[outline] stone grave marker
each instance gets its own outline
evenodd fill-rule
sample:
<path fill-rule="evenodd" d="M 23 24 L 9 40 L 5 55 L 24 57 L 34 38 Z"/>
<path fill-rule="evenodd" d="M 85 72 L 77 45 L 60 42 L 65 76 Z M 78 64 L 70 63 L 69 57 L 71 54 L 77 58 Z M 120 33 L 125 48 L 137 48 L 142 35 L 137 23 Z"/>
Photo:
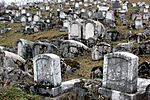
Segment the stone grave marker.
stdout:
<path fill-rule="evenodd" d="M 34 72 L 34 80 L 37 84 L 51 86 L 57 87 L 57 86 L 61 85 L 62 80 L 61 79 L 61 72 L 60 61 L 60 57 L 54 54 L 40 54 L 33 58 Z"/>
<path fill-rule="evenodd" d="M 26 9 L 22 9 L 21 12 L 21 14 L 26 14 Z"/>
<path fill-rule="evenodd" d="M 84 32 L 85 39 L 87 39 L 91 37 L 94 37 L 95 33 L 94 35 L 95 31 L 95 28 L 93 23 L 88 22 L 85 26 L 85 34 Z"/>
<path fill-rule="evenodd" d="M 92 52 L 92 60 L 98 60 L 103 58 L 105 54 L 106 54 L 111 52 L 111 48 L 110 44 L 104 43 L 106 42 L 102 42 L 100 43 L 99 43 L 95 46 L 93 51 Z"/>
<path fill-rule="evenodd" d="M 34 22 L 38 22 L 40 19 L 41 18 L 37 15 L 35 15 L 34 14 L 33 19 Z"/>
<path fill-rule="evenodd" d="M 17 42 L 18 51 L 17 49 L 18 53 L 18 55 L 24 58 L 24 59 L 31 58 L 32 58 L 32 50 L 33 42 L 28 40 L 23 39 L 19 39 Z"/>
<path fill-rule="evenodd" d="M 32 49 L 33 51 L 32 50 L 33 57 L 34 57 L 39 54 L 50 53 L 59 54 L 57 47 L 53 44 L 44 42 L 37 42 L 35 43 L 34 44 Z"/>
<path fill-rule="evenodd" d="M 103 87 L 109 88 L 120 91 L 128 93 L 131 93 L 136 92 L 137 88 L 136 89 L 137 82 L 137 78 L 138 72 L 137 74 L 138 61 L 138 57 L 130 53 L 124 52 L 116 52 L 111 54 L 105 55 L 104 60 L 104 68 L 103 72 L 106 73 L 103 77 L 104 77 L 103 80 Z"/>
<path fill-rule="evenodd" d="M 133 99 L 136 94 L 133 94 L 137 92 L 137 87 L 138 69 L 138 62 L 139 58 L 135 55 L 130 53 L 124 52 L 113 52 L 115 53 L 111 53 L 104 56 L 103 73 L 104 73 L 103 75 L 102 88 L 99 89 L 99 92 L 105 95 L 111 95 L 112 100 L 135 100 Z M 114 91 L 119 91 L 115 93 L 111 92 Z"/>
<path fill-rule="evenodd" d="M 24 23 L 26 22 L 26 16 L 21 16 L 21 22 Z"/>
<path fill-rule="evenodd" d="M 28 22 L 31 22 L 32 20 L 32 16 L 29 16 L 28 18 Z"/>
<path fill-rule="evenodd" d="M 77 22 L 73 22 L 72 24 L 71 22 L 70 29 L 69 39 L 74 39 L 81 38 L 81 25 Z"/>

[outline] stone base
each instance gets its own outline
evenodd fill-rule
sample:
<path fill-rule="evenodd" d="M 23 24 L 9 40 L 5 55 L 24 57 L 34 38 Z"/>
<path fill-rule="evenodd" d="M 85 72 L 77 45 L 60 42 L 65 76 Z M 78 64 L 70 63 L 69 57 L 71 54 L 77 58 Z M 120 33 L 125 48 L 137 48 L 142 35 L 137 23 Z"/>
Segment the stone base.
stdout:
<path fill-rule="evenodd" d="M 52 97 L 59 96 L 57 95 L 61 94 L 61 87 L 59 86 L 60 87 L 55 87 L 51 89 L 50 89 L 49 93 Z"/>
<path fill-rule="evenodd" d="M 41 86 L 43 87 L 39 86 L 35 86 L 34 88 L 34 92 L 41 95 L 47 95 L 45 96 L 55 97 L 63 94 L 64 93 L 65 93 L 71 90 L 72 89 L 73 89 L 75 83 L 80 82 L 80 79 L 74 79 L 72 80 L 71 80 L 63 82 L 62 83 L 60 86 L 55 87 Z"/>
<path fill-rule="evenodd" d="M 107 88 L 100 87 L 102 88 L 99 88 L 98 92 L 104 96 L 110 98 L 112 99 L 110 100 L 143 100 L 144 97 L 145 99 L 145 92 L 136 92 L 135 94 L 131 94 L 125 93 L 119 91 L 106 89 Z"/>

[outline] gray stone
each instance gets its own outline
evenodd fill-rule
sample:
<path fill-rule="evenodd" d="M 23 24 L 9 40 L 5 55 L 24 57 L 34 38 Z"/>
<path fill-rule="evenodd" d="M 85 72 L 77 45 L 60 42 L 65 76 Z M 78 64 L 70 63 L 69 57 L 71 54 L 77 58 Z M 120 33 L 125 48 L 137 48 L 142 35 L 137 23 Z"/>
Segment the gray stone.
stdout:
<path fill-rule="evenodd" d="M 102 59 L 104 55 L 111 52 L 111 46 L 108 44 L 104 42 L 100 42 L 102 43 L 99 43 L 95 46 L 93 51 L 92 52 L 92 60 L 97 60 Z"/>
<path fill-rule="evenodd" d="M 61 72 L 60 61 L 60 57 L 54 54 L 42 54 L 38 55 L 33 58 L 34 72 L 34 80 L 37 84 L 44 85 L 53 86 L 55 87 L 60 85 L 62 80 L 61 77 Z"/>
<path fill-rule="evenodd" d="M 147 87 L 146 92 L 148 100 L 150 100 L 150 83 Z"/>
<path fill-rule="evenodd" d="M 18 55 L 24 58 L 24 59 L 31 58 L 32 58 L 32 47 L 34 43 L 34 42 L 27 40 L 23 39 L 19 39 L 17 42 L 17 46 L 18 50 L 16 51 L 18 51 Z"/>
<path fill-rule="evenodd" d="M 76 57 L 80 54 L 82 54 L 86 53 L 89 49 L 87 46 L 80 42 L 73 40 L 65 40 L 61 43 L 60 47 L 60 51 L 62 56 L 65 57 L 70 57 L 71 58 Z"/>
<path fill-rule="evenodd" d="M 115 53 L 111 53 L 104 56 L 103 77 L 103 87 L 109 89 L 116 90 L 126 93 L 133 93 L 137 91 L 137 85 L 138 69 L 138 57 L 130 53 L 124 52 L 113 52 Z"/>
<path fill-rule="evenodd" d="M 37 43 L 36 41 L 33 45 L 33 49 L 32 47 L 33 53 L 32 51 L 33 57 L 34 57 L 39 54 L 50 53 L 59 54 L 59 50 L 58 49 L 53 43 L 43 42 L 38 41 Z"/>
<path fill-rule="evenodd" d="M 70 26 L 69 33 L 70 31 L 69 35 L 69 39 L 78 39 L 79 38 L 80 40 L 81 36 L 81 23 L 80 23 L 76 21 L 71 23 L 70 22 Z"/>
<path fill-rule="evenodd" d="M 149 83 L 150 85 L 150 80 L 148 79 L 138 78 L 137 81 L 137 92 L 130 94 L 119 91 L 113 90 L 108 89 L 100 87 L 99 89 L 99 93 L 102 94 L 103 94 L 103 96 L 107 97 L 111 97 L 112 100 L 142 100 L 146 98 L 146 100 L 149 100 L 149 96 L 148 92 L 149 94 L 148 90 L 149 92 L 148 87 Z"/>
<path fill-rule="evenodd" d="M 133 40 L 132 42 L 124 43 L 120 43 L 116 45 L 113 49 L 114 52 L 123 52 L 121 51 L 126 52 L 132 52 L 133 47 L 135 42 Z"/>

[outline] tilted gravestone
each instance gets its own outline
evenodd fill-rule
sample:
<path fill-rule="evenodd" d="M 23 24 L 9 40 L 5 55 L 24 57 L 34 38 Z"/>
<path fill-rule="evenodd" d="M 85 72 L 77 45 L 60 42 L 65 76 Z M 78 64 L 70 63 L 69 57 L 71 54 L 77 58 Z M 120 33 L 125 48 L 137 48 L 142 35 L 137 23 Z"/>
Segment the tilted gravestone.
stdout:
<path fill-rule="evenodd" d="M 115 53 L 111 53 L 104 56 L 103 76 L 102 86 L 103 87 L 99 89 L 99 93 L 103 94 L 104 95 L 110 96 L 112 99 L 113 100 L 129 100 L 127 99 L 132 100 L 136 100 L 132 98 L 136 98 L 136 94 L 133 94 L 137 92 L 137 87 L 138 69 L 138 62 L 139 58 L 135 55 L 130 53 L 124 52 L 113 52 Z M 119 92 L 114 92 L 114 91 L 118 91 Z"/>
<path fill-rule="evenodd" d="M 41 85 L 52 86 L 56 87 L 60 85 L 61 85 L 61 72 L 60 61 L 60 57 L 54 54 L 40 54 L 33 58 L 34 74 L 34 80 L 37 84 Z"/>

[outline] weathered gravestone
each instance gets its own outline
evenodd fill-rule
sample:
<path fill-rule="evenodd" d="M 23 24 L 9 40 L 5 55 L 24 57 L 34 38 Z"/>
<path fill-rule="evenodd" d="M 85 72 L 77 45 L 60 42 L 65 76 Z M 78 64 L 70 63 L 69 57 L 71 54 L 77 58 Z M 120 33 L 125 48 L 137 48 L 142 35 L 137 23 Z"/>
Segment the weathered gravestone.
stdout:
<path fill-rule="evenodd" d="M 26 9 L 22 9 L 21 12 L 21 14 L 26 14 Z"/>
<path fill-rule="evenodd" d="M 69 39 L 80 39 L 81 37 L 81 24 L 78 22 L 73 22 L 70 24 L 70 28 Z"/>
<path fill-rule="evenodd" d="M 88 22 L 87 24 L 86 22 L 85 28 L 85 32 L 84 33 L 85 39 L 87 39 L 91 37 L 94 37 L 95 33 L 95 30 L 94 23 Z"/>
<path fill-rule="evenodd" d="M 59 50 L 58 49 L 54 44 L 45 42 L 38 42 L 34 43 L 32 50 L 34 51 L 32 51 L 33 57 L 34 57 L 39 54 L 50 53 L 59 54 Z"/>
<path fill-rule="evenodd" d="M 110 44 L 104 43 L 106 42 L 103 42 L 99 43 L 95 46 L 93 51 L 92 52 L 92 60 L 98 60 L 102 59 L 104 55 L 111 52 L 111 48 Z"/>
<path fill-rule="evenodd" d="M 136 29 L 143 29 L 143 23 L 142 16 L 140 15 L 138 16 L 134 19 L 134 24 Z"/>
<path fill-rule="evenodd" d="M 60 50 L 62 57 L 68 58 L 67 57 L 71 58 L 79 56 L 79 55 L 87 53 L 89 49 L 87 46 L 80 42 L 73 40 L 64 40 L 60 45 Z"/>
<path fill-rule="evenodd" d="M 84 23 L 86 24 L 83 26 L 83 37 L 84 39 L 95 38 L 99 38 L 97 37 L 102 36 L 103 37 L 105 32 L 105 28 L 103 24 L 97 21 L 92 20 L 88 20 Z"/>
<path fill-rule="evenodd" d="M 114 52 L 122 52 L 120 51 L 128 52 L 132 52 L 133 47 L 135 42 L 134 41 L 132 42 L 124 43 L 120 43 L 116 45 L 113 49 Z"/>
<path fill-rule="evenodd" d="M 132 94 L 137 92 L 137 87 L 138 69 L 138 62 L 139 58 L 137 56 L 130 53 L 124 52 L 113 52 L 115 53 L 111 53 L 104 56 L 103 76 L 102 88 L 99 89 L 99 93 L 112 98 L 112 100 L 135 100 L 136 96 L 136 94 Z M 113 90 L 116 91 L 118 92 L 113 92 Z"/>
<path fill-rule="evenodd" d="M 49 86 L 56 87 L 60 85 L 61 85 L 61 80 L 62 82 L 61 75 L 60 59 L 60 57 L 54 54 L 40 54 L 33 58 L 34 74 L 34 80 L 37 84 L 41 85 L 45 85 Z"/>
<path fill-rule="evenodd" d="M 40 21 L 40 17 L 38 15 L 34 15 L 33 20 L 35 22 L 36 22 Z"/>
<path fill-rule="evenodd" d="M 26 23 L 27 19 L 26 16 L 21 16 L 21 19 L 20 19 L 22 23 Z"/>
<path fill-rule="evenodd" d="M 24 58 L 24 59 L 31 58 L 32 58 L 32 47 L 34 43 L 34 42 L 27 40 L 23 39 L 19 39 L 17 42 L 18 51 L 18 55 Z"/>

